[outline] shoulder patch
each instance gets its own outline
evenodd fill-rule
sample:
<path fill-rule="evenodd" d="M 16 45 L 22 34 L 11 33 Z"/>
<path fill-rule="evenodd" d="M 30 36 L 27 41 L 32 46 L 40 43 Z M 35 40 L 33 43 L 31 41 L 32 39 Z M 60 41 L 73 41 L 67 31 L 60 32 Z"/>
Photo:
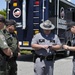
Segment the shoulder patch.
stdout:
<path fill-rule="evenodd" d="M 5 37 L 2 35 L 0 35 L 0 38 L 3 40 L 5 40 Z"/>
<path fill-rule="evenodd" d="M 8 45 L 6 44 L 8 43 L 4 42 L 3 41 L 4 45 Z"/>

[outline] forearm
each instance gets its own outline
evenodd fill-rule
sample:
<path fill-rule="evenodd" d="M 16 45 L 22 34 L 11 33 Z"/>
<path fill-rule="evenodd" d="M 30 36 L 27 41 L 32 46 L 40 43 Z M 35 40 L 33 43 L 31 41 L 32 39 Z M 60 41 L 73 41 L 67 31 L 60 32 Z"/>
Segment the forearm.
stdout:
<path fill-rule="evenodd" d="M 33 49 L 38 50 L 42 48 L 42 45 L 36 44 L 32 44 L 34 45 L 31 45 Z"/>
<path fill-rule="evenodd" d="M 57 50 L 61 48 L 61 45 L 53 45 L 52 48 L 53 50 Z"/>
<path fill-rule="evenodd" d="M 75 51 L 75 47 L 71 46 L 73 47 L 69 46 L 67 46 L 67 50 L 74 51 Z"/>
<path fill-rule="evenodd" d="M 11 56 L 13 54 L 10 48 L 7 48 L 3 50 L 4 54 L 8 56 Z"/>

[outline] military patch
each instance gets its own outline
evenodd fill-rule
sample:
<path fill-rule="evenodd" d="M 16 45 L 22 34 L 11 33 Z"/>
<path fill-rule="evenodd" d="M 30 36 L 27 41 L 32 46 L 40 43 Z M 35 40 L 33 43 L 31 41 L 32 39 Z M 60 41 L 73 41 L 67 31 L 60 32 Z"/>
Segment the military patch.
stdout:
<path fill-rule="evenodd" d="M 5 42 L 2 43 L 5 45 L 7 45 L 7 43 Z"/>
<path fill-rule="evenodd" d="M 50 42 L 55 43 L 55 40 L 50 40 Z"/>
<path fill-rule="evenodd" d="M 5 39 L 6 38 L 2 35 L 0 35 L 1 40 L 3 40 L 4 42 Z"/>
<path fill-rule="evenodd" d="M 39 39 L 39 42 L 45 42 L 45 39 Z"/>
<path fill-rule="evenodd" d="M 0 35 L 1 40 L 4 36 L 2 35 Z"/>

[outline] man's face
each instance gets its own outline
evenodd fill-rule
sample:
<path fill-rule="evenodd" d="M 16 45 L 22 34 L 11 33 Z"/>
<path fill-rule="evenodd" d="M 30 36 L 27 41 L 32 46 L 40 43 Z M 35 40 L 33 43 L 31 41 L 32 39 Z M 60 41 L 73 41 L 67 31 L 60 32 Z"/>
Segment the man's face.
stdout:
<path fill-rule="evenodd" d="M 75 34 L 75 26 L 72 26 L 71 28 L 71 32 Z"/>
<path fill-rule="evenodd" d="M 0 22 L 0 29 L 3 29 L 4 27 L 4 23 L 2 22 Z"/>
<path fill-rule="evenodd" d="M 15 30 L 15 26 L 13 25 L 9 25 L 9 32 L 14 32 Z"/>
<path fill-rule="evenodd" d="M 44 32 L 46 35 L 50 34 L 51 30 L 44 30 Z"/>

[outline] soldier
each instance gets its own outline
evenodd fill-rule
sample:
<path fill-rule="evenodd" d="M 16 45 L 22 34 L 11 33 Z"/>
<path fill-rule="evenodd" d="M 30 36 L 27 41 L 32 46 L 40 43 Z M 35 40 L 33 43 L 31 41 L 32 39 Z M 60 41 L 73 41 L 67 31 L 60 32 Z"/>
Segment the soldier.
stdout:
<path fill-rule="evenodd" d="M 35 52 L 34 57 L 34 71 L 35 75 L 53 75 L 54 64 L 55 50 L 57 50 L 61 48 L 61 44 L 59 39 L 57 35 L 51 32 L 55 27 L 51 22 L 52 21 L 47 20 L 46 21 L 40 24 L 40 27 L 44 30 L 42 32 L 35 35 L 32 40 L 31 45 Z"/>
<path fill-rule="evenodd" d="M 7 20 L 6 25 L 6 29 L 3 30 L 3 32 L 4 34 L 8 45 L 12 51 L 14 55 L 13 57 L 8 60 L 9 65 L 10 67 L 9 71 L 9 75 L 17 75 L 17 65 L 16 61 L 18 56 L 20 56 L 19 46 L 17 36 L 14 32 L 16 28 L 16 24 L 17 26 L 16 21 L 12 20 Z"/>
<path fill-rule="evenodd" d="M 7 44 L 6 40 L 1 30 L 2 29 L 3 29 L 5 23 L 5 19 L 1 14 L 0 17 L 0 75 L 8 75 L 8 71 L 9 67 L 8 66 L 8 62 L 6 60 L 7 58 L 11 58 L 13 56 L 13 52 L 12 51 Z"/>
<path fill-rule="evenodd" d="M 73 45 L 63 45 L 63 48 L 66 50 L 73 51 L 73 74 L 71 75 L 75 75 L 75 36 L 74 36 L 72 41 L 71 44 Z M 75 34 L 75 22 L 70 22 L 68 25 L 67 31 L 68 30 L 69 31 L 70 30 L 72 34 Z"/>

